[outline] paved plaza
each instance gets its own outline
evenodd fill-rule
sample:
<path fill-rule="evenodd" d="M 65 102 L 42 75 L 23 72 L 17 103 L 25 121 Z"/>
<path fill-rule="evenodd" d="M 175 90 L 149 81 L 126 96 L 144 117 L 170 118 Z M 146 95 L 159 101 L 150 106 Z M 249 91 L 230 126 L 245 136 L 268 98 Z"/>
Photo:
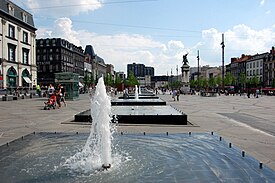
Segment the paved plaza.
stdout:
<path fill-rule="evenodd" d="M 165 100 L 167 104 L 179 109 L 188 115 L 188 119 L 193 125 L 184 126 L 166 125 L 132 125 L 122 124 L 118 126 L 118 132 L 122 131 L 126 133 L 167 133 L 186 133 L 190 132 L 194 133 L 199 132 L 209 133 L 213 132 L 223 139 L 249 154 L 266 165 L 275 170 L 275 110 L 275 97 L 269 96 L 264 96 L 257 98 L 248 98 L 244 96 L 230 96 L 202 97 L 195 95 L 180 95 L 180 101 L 173 101 L 171 95 L 168 94 L 164 95 L 158 95 L 161 99 Z M 74 101 L 67 101 L 68 105 L 55 110 L 43 110 L 44 104 L 47 98 L 42 98 L 24 99 L 16 101 L 0 101 L 0 146 L 33 132 L 69 132 L 76 133 L 89 132 L 90 125 L 72 122 L 76 113 L 81 112 L 90 108 L 90 100 L 88 94 L 84 94 Z"/>

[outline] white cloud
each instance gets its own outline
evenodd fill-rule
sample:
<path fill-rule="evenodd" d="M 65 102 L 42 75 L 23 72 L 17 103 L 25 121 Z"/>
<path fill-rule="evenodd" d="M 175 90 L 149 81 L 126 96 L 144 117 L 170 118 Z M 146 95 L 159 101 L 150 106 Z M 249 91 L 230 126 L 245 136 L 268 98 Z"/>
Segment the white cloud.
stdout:
<path fill-rule="evenodd" d="M 134 62 L 139 63 L 145 64 L 146 66 L 150 66 L 155 67 L 155 71 L 159 74 L 165 74 L 168 70 L 170 74 L 171 67 L 175 69 L 176 65 L 180 65 L 182 60 L 182 55 L 185 54 L 184 45 L 181 41 L 171 40 L 166 43 L 164 43 L 151 39 L 151 37 L 137 34 L 129 34 L 99 35 L 95 33 L 84 30 L 76 30 L 73 26 L 72 21 L 68 18 L 60 18 L 55 21 L 52 29 L 48 28 L 38 28 L 37 34 L 37 38 L 56 37 L 60 37 L 69 41 L 77 46 L 82 46 L 84 50 L 86 45 L 93 45 L 95 51 L 98 55 L 104 59 L 106 63 L 110 63 L 114 65 L 117 71 L 125 71 L 126 73 L 127 64 Z"/>
<path fill-rule="evenodd" d="M 41 16 L 53 17 L 68 16 L 77 15 L 81 13 L 86 13 L 90 11 L 93 11 L 102 7 L 104 5 L 99 1 L 101 0 L 80 0 L 74 1 L 76 0 L 51 0 L 50 2 L 45 0 L 28 0 L 26 1 L 28 2 L 24 3 L 20 0 L 14 0 L 16 4 L 20 5 L 23 4 L 24 6 L 35 14 L 39 14 Z"/>
<path fill-rule="evenodd" d="M 172 40 L 165 42 L 154 40 L 151 37 L 137 34 L 126 34 L 128 33 L 109 35 L 101 35 L 85 30 L 78 30 L 74 28 L 73 23 L 69 18 L 60 18 L 55 21 L 52 29 L 43 27 L 44 28 L 38 28 L 37 37 L 60 37 L 65 39 L 78 46 L 82 46 L 84 50 L 86 45 L 93 45 L 95 52 L 104 59 L 106 63 L 110 63 L 114 65 L 116 71 L 126 71 L 128 64 L 133 62 L 145 64 L 145 65 L 154 67 L 156 75 L 170 73 L 173 68 L 173 73 L 176 74 L 176 66 L 180 67 L 182 63 L 182 55 L 187 52 L 189 53 L 188 58 L 190 66 L 197 66 L 197 50 L 200 50 L 200 65 L 206 65 L 217 66 L 221 65 L 221 32 L 214 28 L 202 31 L 202 40 L 190 48 L 186 48 L 183 42 L 176 40 Z M 243 24 L 239 24 L 224 32 L 225 36 L 225 54 L 226 58 L 225 62 L 228 63 L 231 57 L 238 57 L 242 54 L 252 54 L 267 52 L 274 45 L 275 33 L 275 25 L 269 28 L 259 30 L 255 30 Z"/>
<path fill-rule="evenodd" d="M 260 4 L 262 7 L 265 3 L 265 0 L 261 0 Z"/>
<path fill-rule="evenodd" d="M 274 43 L 275 35 L 275 26 L 259 30 L 255 30 L 248 26 L 243 24 L 234 26 L 232 29 L 230 29 L 224 32 L 225 38 L 225 52 L 226 60 L 225 58 L 226 63 L 229 63 L 231 57 L 239 57 L 243 54 L 249 54 L 253 55 L 254 54 L 268 52 Z M 221 32 L 214 28 L 202 31 L 203 42 L 197 45 L 196 49 L 202 49 L 202 57 L 204 61 L 203 63 L 205 64 L 207 63 L 211 65 L 221 65 L 221 46 L 220 44 L 222 40 L 222 32 Z"/>
<path fill-rule="evenodd" d="M 271 11 L 269 10 L 265 12 L 266 15 L 270 15 L 271 13 Z"/>

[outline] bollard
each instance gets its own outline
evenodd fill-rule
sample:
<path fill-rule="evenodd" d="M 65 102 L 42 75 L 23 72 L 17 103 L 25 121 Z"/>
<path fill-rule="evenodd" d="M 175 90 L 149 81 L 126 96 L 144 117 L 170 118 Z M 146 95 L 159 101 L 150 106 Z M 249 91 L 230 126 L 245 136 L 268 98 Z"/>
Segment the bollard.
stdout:
<path fill-rule="evenodd" d="M 211 132 L 211 136 L 212 135 L 215 133 Z"/>
<path fill-rule="evenodd" d="M 75 133 L 78 134 L 78 132 Z"/>
<path fill-rule="evenodd" d="M 189 137 L 191 134 L 191 132 L 189 132 Z"/>
<path fill-rule="evenodd" d="M 222 137 L 220 137 L 220 141 L 222 141 Z"/>
<path fill-rule="evenodd" d="M 168 136 L 168 132 L 166 132 L 167 137 Z"/>
<path fill-rule="evenodd" d="M 147 133 L 144 132 L 143 134 L 145 135 Z"/>
<path fill-rule="evenodd" d="M 242 151 L 242 157 L 245 157 L 245 151 Z"/>
<path fill-rule="evenodd" d="M 35 134 L 35 131 L 32 133 Z"/>
<path fill-rule="evenodd" d="M 121 135 L 123 135 L 123 132 L 121 132 Z"/>
<path fill-rule="evenodd" d="M 233 147 L 232 146 L 231 142 L 230 144 L 229 142 L 229 148 Z"/>
<path fill-rule="evenodd" d="M 259 164 L 259 168 L 262 169 L 263 167 L 263 163 L 261 161 Z"/>

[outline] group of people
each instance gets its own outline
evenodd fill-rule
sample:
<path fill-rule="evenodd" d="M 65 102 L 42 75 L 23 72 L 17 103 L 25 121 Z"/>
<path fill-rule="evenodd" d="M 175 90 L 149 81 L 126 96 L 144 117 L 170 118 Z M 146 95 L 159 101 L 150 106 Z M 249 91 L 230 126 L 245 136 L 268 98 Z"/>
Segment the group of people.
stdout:
<path fill-rule="evenodd" d="M 65 96 L 66 92 L 65 93 L 65 88 L 59 83 L 55 88 L 51 83 L 49 86 L 47 92 L 48 96 L 50 101 L 55 102 L 56 102 L 57 106 L 57 108 L 60 108 L 61 107 L 61 103 L 62 101 L 64 105 L 66 108 L 67 104 L 65 100 Z"/>
<path fill-rule="evenodd" d="M 179 101 L 180 92 L 179 88 L 177 91 L 176 89 L 172 91 L 172 97 L 174 100 L 175 102 L 176 100 Z"/>

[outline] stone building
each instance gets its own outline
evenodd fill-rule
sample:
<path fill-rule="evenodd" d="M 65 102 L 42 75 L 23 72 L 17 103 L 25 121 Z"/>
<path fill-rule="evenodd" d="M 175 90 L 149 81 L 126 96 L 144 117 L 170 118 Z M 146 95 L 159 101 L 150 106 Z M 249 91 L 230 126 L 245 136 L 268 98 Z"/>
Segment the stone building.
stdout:
<path fill-rule="evenodd" d="M 268 53 L 261 53 L 263 54 L 258 54 L 251 56 L 251 58 L 247 60 L 246 67 L 246 76 L 248 80 L 250 80 L 254 77 L 257 77 L 260 83 L 263 82 L 263 65 L 265 61 L 267 56 L 268 56 Z"/>
<path fill-rule="evenodd" d="M 274 87 L 275 87 L 275 50 L 273 46 L 269 53 L 268 55 L 267 53 L 263 59 L 264 68 L 263 71 L 263 86 Z"/>
<path fill-rule="evenodd" d="M 7 88 L 12 90 L 16 87 L 21 87 L 28 88 L 32 86 L 37 84 L 37 78 L 36 55 L 36 48 L 35 39 L 36 35 L 35 33 L 36 29 L 34 25 L 33 16 L 29 13 L 10 1 L 8 0 L 1 0 L 0 3 L 0 88 Z"/>
<path fill-rule="evenodd" d="M 62 72 L 70 72 L 75 73 L 79 75 L 79 77 L 84 77 L 84 51 L 81 46 L 77 46 L 71 43 L 64 39 L 58 38 L 49 38 L 45 39 L 36 39 L 37 59 L 37 72 L 38 82 L 42 85 L 49 85 L 50 83 L 54 83 L 54 74 Z"/>

